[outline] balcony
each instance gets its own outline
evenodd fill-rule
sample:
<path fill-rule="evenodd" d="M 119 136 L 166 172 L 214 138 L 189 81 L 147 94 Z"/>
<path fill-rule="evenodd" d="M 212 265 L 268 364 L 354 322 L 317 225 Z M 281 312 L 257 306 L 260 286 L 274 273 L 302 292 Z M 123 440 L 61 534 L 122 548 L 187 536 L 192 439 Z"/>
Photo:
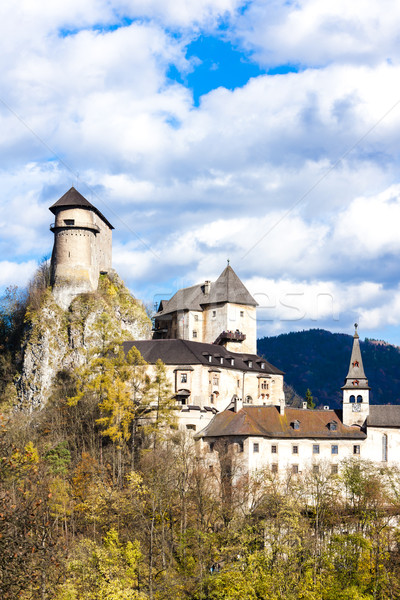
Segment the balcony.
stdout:
<path fill-rule="evenodd" d="M 57 230 L 64 229 L 84 229 L 93 231 L 100 234 L 100 230 L 98 226 L 92 223 L 74 222 L 73 224 L 61 223 L 63 224 L 56 225 L 56 223 L 52 223 L 50 226 L 50 230 L 53 232 Z"/>
<path fill-rule="evenodd" d="M 229 341 L 240 342 L 244 341 L 246 339 L 246 335 L 241 332 L 238 330 L 234 331 L 224 331 L 220 333 L 216 340 L 215 339 L 214 344 L 218 345 L 222 345 L 227 342 Z"/>

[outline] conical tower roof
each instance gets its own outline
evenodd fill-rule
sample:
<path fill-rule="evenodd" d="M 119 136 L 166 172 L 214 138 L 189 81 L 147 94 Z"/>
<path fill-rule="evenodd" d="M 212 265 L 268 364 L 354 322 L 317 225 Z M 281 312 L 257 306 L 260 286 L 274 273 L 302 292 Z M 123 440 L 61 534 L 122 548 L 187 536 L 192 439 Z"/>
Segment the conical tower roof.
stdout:
<path fill-rule="evenodd" d="M 348 373 L 345 380 L 345 383 L 342 389 L 349 388 L 354 389 L 356 381 L 356 387 L 361 388 L 368 388 L 368 381 L 365 375 L 362 359 L 360 346 L 359 337 L 357 330 L 358 325 L 355 323 L 355 332 L 353 338 L 353 344 L 349 367 Z"/>
<path fill-rule="evenodd" d="M 67 208 L 81 208 L 91 210 L 97 214 L 111 229 L 115 229 L 114 228 L 99 210 L 93 205 L 79 192 L 72 186 L 59 200 L 52 205 L 49 209 L 53 214 L 57 214 L 60 209 Z"/>
<path fill-rule="evenodd" d="M 237 304 L 253 306 L 257 306 L 257 303 L 246 288 L 229 264 L 228 264 L 217 280 L 211 286 L 211 290 L 206 303 L 223 303 L 227 302 Z"/>

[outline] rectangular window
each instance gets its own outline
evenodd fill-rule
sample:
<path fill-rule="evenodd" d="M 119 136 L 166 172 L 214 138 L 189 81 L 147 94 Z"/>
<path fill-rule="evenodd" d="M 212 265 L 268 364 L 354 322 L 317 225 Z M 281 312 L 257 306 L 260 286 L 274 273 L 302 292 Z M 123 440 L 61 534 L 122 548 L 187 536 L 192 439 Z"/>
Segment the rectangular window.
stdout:
<path fill-rule="evenodd" d="M 271 448 L 271 453 L 276 454 L 277 454 L 277 449 L 278 451 L 277 445 L 272 445 Z"/>
<path fill-rule="evenodd" d="M 237 387 L 240 388 L 240 380 L 237 380 Z"/>
<path fill-rule="evenodd" d="M 320 452 L 320 448 L 319 444 L 314 444 L 312 450 L 314 455 L 315 454 L 319 454 Z"/>
<path fill-rule="evenodd" d="M 197 338 L 197 330 L 193 330 L 192 335 L 193 338 Z"/>
<path fill-rule="evenodd" d="M 258 453 L 259 451 L 259 445 L 258 443 L 254 443 L 253 446 L 253 451 L 254 453 Z"/>
<path fill-rule="evenodd" d="M 292 454 L 298 454 L 298 447 L 299 446 L 296 445 L 292 446 Z"/>
<path fill-rule="evenodd" d="M 181 383 L 187 383 L 187 375 L 186 373 L 182 373 L 181 376 Z"/>
<path fill-rule="evenodd" d="M 331 467 L 331 474 L 334 475 L 338 474 L 338 465 L 336 464 L 332 464 Z"/>
<path fill-rule="evenodd" d="M 331 454 L 333 454 L 337 455 L 338 453 L 338 445 L 331 445 Z"/>
<path fill-rule="evenodd" d="M 187 430 L 191 430 L 195 431 L 196 429 L 196 425 L 192 424 L 187 424 L 186 427 Z"/>
<path fill-rule="evenodd" d="M 299 465 L 295 464 L 293 465 L 292 466 L 292 473 L 294 474 L 298 474 L 299 472 Z"/>
<path fill-rule="evenodd" d="M 314 474 L 318 474 L 319 472 L 319 465 L 313 465 L 313 472 Z"/>
<path fill-rule="evenodd" d="M 240 317 L 244 317 L 244 311 L 240 311 Z"/>
<path fill-rule="evenodd" d="M 216 317 L 216 310 L 213 310 L 212 313 L 212 317 Z"/>
<path fill-rule="evenodd" d="M 215 386 L 219 386 L 219 380 L 218 376 L 213 376 L 213 385 Z"/>
<path fill-rule="evenodd" d="M 266 381 L 262 381 L 261 385 L 261 389 L 266 390 L 268 389 L 268 383 Z"/>
<path fill-rule="evenodd" d="M 277 473 L 278 471 L 278 465 L 277 463 L 273 463 L 271 466 L 271 472 L 273 473 Z"/>
<path fill-rule="evenodd" d="M 209 445 L 209 452 L 213 452 L 214 450 L 214 442 L 210 442 Z"/>
<path fill-rule="evenodd" d="M 353 448 L 353 454 L 356 455 L 360 455 L 360 445 L 354 445 Z"/>
<path fill-rule="evenodd" d="M 198 321 L 198 315 L 196 315 L 198 314 L 194 315 L 194 320 L 197 321 Z"/>

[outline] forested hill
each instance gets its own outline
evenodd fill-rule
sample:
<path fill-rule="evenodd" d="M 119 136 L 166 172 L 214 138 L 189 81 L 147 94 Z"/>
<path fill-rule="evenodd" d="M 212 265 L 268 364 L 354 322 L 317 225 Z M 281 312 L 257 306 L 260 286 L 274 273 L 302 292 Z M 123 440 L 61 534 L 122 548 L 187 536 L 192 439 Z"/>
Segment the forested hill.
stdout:
<path fill-rule="evenodd" d="M 353 340 L 351 335 L 333 333 L 319 328 L 306 331 L 284 334 L 274 337 L 266 337 L 258 340 L 258 354 L 264 357 L 273 364 L 285 372 L 285 381 L 295 389 L 304 398 L 307 388 L 311 390 L 317 405 L 326 404 L 333 408 L 340 406 L 342 386 L 348 370 Z M 365 372 L 371 387 L 371 404 L 400 404 L 400 348 L 371 340 L 360 341 Z"/>

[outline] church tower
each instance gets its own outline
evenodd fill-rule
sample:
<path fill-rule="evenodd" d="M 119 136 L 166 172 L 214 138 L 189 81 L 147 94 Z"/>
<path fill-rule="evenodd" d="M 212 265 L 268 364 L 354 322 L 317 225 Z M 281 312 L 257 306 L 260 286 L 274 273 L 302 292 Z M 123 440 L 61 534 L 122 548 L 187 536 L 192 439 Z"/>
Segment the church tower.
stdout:
<path fill-rule="evenodd" d="M 365 375 L 362 361 L 359 337 L 357 330 L 358 325 L 355 323 L 355 332 L 353 338 L 353 345 L 348 374 L 342 387 L 343 393 L 342 406 L 343 404 L 343 423 L 349 426 L 354 425 L 363 426 L 369 414 L 369 390 L 368 381 Z"/>
<path fill-rule="evenodd" d="M 51 260 L 51 283 L 55 300 L 62 308 L 66 309 L 74 297 L 80 293 L 96 291 L 98 285 L 99 273 L 108 271 L 111 267 L 112 255 L 112 231 L 113 227 L 97 208 L 96 208 L 73 187 L 49 208 L 55 216 L 55 222 L 49 227 L 54 234 L 54 242 Z"/>

